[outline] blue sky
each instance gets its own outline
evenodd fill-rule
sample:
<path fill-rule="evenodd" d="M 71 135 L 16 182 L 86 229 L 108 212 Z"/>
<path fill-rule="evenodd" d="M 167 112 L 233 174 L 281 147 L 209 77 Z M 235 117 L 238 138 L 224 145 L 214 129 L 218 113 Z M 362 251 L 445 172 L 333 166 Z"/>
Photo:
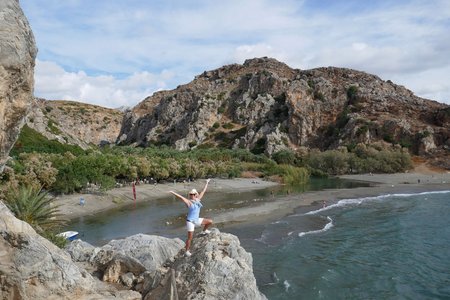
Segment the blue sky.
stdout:
<path fill-rule="evenodd" d="M 35 70 L 35 95 L 48 99 L 70 99 L 110 107 L 133 106 L 157 90 L 170 89 L 192 80 L 195 75 L 231 63 L 242 63 L 245 59 L 264 56 L 273 57 L 295 68 L 306 69 L 325 66 L 347 67 L 368 72 L 405 86 L 419 96 L 450 104 L 450 0 L 388 0 L 368 1 L 346 0 L 230 0 L 226 1 L 186 0 L 147 1 L 141 0 L 122 1 L 116 0 L 19 0 L 32 27 L 39 50 Z"/>

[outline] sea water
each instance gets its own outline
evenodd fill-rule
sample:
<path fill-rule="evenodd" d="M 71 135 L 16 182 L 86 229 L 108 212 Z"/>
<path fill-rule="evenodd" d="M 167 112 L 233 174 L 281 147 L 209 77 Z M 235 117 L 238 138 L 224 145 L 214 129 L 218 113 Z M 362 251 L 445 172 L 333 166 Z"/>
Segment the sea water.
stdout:
<path fill-rule="evenodd" d="M 259 289 L 270 299 L 450 299 L 450 191 L 409 194 L 386 195 L 355 199 L 345 199 L 323 208 L 300 207 L 294 214 L 270 222 L 229 227 L 223 230 L 237 235 L 243 247 L 253 255 L 253 268 Z M 184 238 L 183 226 L 185 209 L 178 199 L 166 198 L 139 204 L 136 208 L 125 207 L 93 216 L 82 217 L 70 223 L 66 230 L 79 230 L 84 240 L 97 246 L 110 240 L 141 232 L 166 236 Z M 232 194 L 208 193 L 206 213 L 213 213 L 241 207 L 257 201 L 264 201 L 272 197 L 271 189 Z M 276 197 L 287 194 L 284 189 L 275 193 Z M 295 190 L 290 190 L 291 196 L 295 197 Z"/>
<path fill-rule="evenodd" d="M 261 227 L 250 226 L 234 232 L 240 236 L 242 245 L 253 254 L 253 266 L 259 289 L 270 299 L 450 299 L 450 191 L 409 194 L 397 194 L 355 199 L 345 199 L 327 207 L 308 212 L 304 208 L 296 213 Z"/>

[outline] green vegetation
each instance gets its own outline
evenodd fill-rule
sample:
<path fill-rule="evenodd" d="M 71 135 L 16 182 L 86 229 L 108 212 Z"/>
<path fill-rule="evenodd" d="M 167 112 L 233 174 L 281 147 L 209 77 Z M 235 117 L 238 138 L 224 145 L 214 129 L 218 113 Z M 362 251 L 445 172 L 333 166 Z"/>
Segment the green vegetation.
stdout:
<path fill-rule="evenodd" d="M 366 173 L 370 172 L 377 173 L 387 173 L 404 172 L 412 167 L 411 157 L 406 149 L 392 146 L 389 147 L 378 143 L 370 145 L 360 144 L 342 149 L 336 150 L 330 150 L 322 152 L 316 151 L 311 152 L 303 158 L 304 165 L 311 169 L 313 175 L 317 170 L 321 173 L 337 175 L 341 174 L 362 173 Z M 346 149 L 352 149 L 351 153 Z"/>
<path fill-rule="evenodd" d="M 4 194 L 4 201 L 6 205 L 17 218 L 26 222 L 32 226 L 37 232 L 62 249 L 66 245 L 67 241 L 64 237 L 57 236 L 56 232 L 65 225 L 65 220 L 60 219 L 59 208 L 52 203 L 53 199 L 49 197 L 47 192 L 43 192 L 35 189 L 29 186 L 21 186 L 17 188 L 8 190 L 8 192 Z"/>
<path fill-rule="evenodd" d="M 286 182 L 303 181 L 308 180 L 308 173 L 306 169 L 295 166 L 285 166 L 279 165 L 273 160 L 262 154 L 254 154 L 246 150 L 216 149 L 211 145 L 187 151 L 179 151 L 166 146 L 145 148 L 121 147 L 108 148 L 100 150 L 90 150 L 77 153 L 56 151 L 52 148 L 40 148 L 48 151 L 15 154 L 15 159 L 9 162 L 10 169 L 0 179 L 0 183 L 5 187 L 15 187 L 22 185 L 37 187 L 42 187 L 54 193 L 71 193 L 81 191 L 87 187 L 89 183 L 93 183 L 105 190 L 114 187 L 117 181 L 130 181 L 139 178 L 153 178 L 159 181 L 189 178 L 221 177 L 232 178 L 241 176 L 241 172 L 248 171 L 244 163 L 251 163 L 253 168 L 257 168 L 262 177 L 278 175 Z M 236 135 L 246 128 L 227 133 L 221 132 L 217 135 Z M 21 149 L 34 148 L 29 145 L 25 145 Z M 196 146 L 194 141 L 188 146 L 192 147 Z"/>
<path fill-rule="evenodd" d="M 356 104 L 357 100 L 358 88 L 359 87 L 351 85 L 347 90 L 347 97 L 349 104 Z"/>
<path fill-rule="evenodd" d="M 51 119 L 49 119 L 47 125 L 48 129 L 49 127 L 50 132 L 51 132 L 56 135 L 57 135 L 61 134 L 61 130 L 57 127 L 56 126 L 56 122 Z"/>
<path fill-rule="evenodd" d="M 54 140 L 49 140 L 41 134 L 25 125 L 22 129 L 18 139 L 15 145 L 10 154 L 12 156 L 16 156 L 20 153 L 25 152 L 35 152 L 54 153 L 58 153 L 62 154 L 69 151 L 75 154 L 80 154 L 84 152 L 81 148 L 77 146 L 69 145 L 62 144 Z"/>
<path fill-rule="evenodd" d="M 164 145 L 157 147 L 140 148 L 128 147 L 106 147 L 100 150 L 91 149 L 86 151 L 74 146 L 63 145 L 55 141 L 50 141 L 25 125 L 12 153 L 13 157 L 4 173 L 0 175 L 0 195 L 6 195 L 11 188 L 17 190 L 23 185 L 35 190 L 44 189 L 53 193 L 68 193 L 79 192 L 88 187 L 91 182 L 102 190 L 113 188 L 119 181 L 130 181 L 140 178 L 152 178 L 158 181 L 172 181 L 178 179 L 214 177 L 232 178 L 241 176 L 242 172 L 253 171 L 263 177 L 275 177 L 286 183 L 302 182 L 307 181 L 310 175 L 321 176 L 350 173 L 383 172 L 388 173 L 405 171 L 411 167 L 411 160 L 408 152 L 399 145 L 390 145 L 382 142 L 370 145 L 358 144 L 354 143 L 336 150 L 295 152 L 291 150 L 284 150 L 273 154 L 271 159 L 264 154 L 266 141 L 265 136 L 258 140 L 251 151 L 242 149 L 234 150 L 215 147 L 230 147 L 235 138 L 245 133 L 246 128 L 211 134 L 209 143 L 198 145 L 193 141 L 188 146 L 194 149 L 186 151 L 179 151 Z M 346 112 L 343 112 L 338 123 L 345 124 Z M 369 125 L 362 124 L 360 134 L 365 133 Z M 405 140 L 403 144 L 407 146 L 409 141 Z"/>
<path fill-rule="evenodd" d="M 225 124 L 221 126 L 225 129 L 230 129 L 234 128 L 234 125 L 231 123 L 225 123 Z"/>
<path fill-rule="evenodd" d="M 54 232 L 62 227 L 66 223 L 60 216 L 58 206 L 52 205 L 53 199 L 50 198 L 46 192 L 42 192 L 31 187 L 22 186 L 17 189 L 12 189 L 7 192 L 4 200 L 6 205 L 17 218 L 30 224 L 38 233 L 42 234 L 60 247 L 64 247 L 66 240 L 61 237 L 57 237 Z"/>

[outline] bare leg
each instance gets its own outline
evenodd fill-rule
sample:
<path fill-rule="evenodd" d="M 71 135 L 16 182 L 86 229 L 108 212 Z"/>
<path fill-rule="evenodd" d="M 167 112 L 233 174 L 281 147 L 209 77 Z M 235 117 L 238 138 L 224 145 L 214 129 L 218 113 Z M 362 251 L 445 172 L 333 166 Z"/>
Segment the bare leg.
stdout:
<path fill-rule="evenodd" d="M 207 218 L 203 219 L 202 224 L 203 225 L 204 225 L 203 231 L 205 231 L 211 224 L 212 226 L 213 221 L 210 219 L 205 219 Z"/>
<path fill-rule="evenodd" d="M 186 242 L 185 244 L 185 248 L 187 252 L 190 248 L 191 242 L 193 238 L 193 231 L 188 231 L 187 236 Z"/>

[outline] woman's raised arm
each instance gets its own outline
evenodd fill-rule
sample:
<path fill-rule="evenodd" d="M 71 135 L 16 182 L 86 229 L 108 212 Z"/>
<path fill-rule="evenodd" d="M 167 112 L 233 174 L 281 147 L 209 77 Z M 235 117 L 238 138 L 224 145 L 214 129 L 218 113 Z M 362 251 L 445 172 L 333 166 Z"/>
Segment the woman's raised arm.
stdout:
<path fill-rule="evenodd" d="M 187 206 L 189 207 L 191 204 L 191 202 L 186 198 L 181 195 L 176 193 L 177 192 L 172 191 L 168 191 L 184 202 L 186 205 Z"/>

